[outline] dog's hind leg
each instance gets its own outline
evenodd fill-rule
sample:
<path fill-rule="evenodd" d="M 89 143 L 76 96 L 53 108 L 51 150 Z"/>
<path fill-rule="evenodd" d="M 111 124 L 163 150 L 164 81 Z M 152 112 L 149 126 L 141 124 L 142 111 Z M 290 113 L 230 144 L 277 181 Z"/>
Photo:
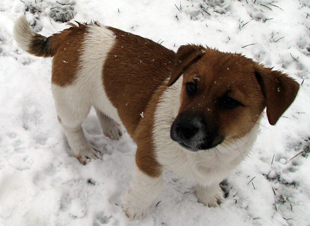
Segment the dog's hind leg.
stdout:
<path fill-rule="evenodd" d="M 119 140 L 119 139 L 122 135 L 122 133 L 120 129 L 120 126 L 112 119 L 108 116 L 103 113 L 100 110 L 96 109 L 95 109 L 104 135 L 110 138 L 111 139 Z"/>
<path fill-rule="evenodd" d="M 91 106 L 87 99 L 83 98 L 82 96 L 74 95 L 73 94 L 75 91 L 73 87 L 60 87 L 56 85 L 52 85 L 52 89 L 56 107 L 58 115 L 58 119 L 60 123 L 63 127 L 70 147 L 71 147 L 73 154 L 82 164 L 86 164 L 91 158 L 96 159 L 100 157 L 99 152 L 93 148 L 86 138 L 83 129 L 81 125 L 83 121 L 87 116 L 90 110 Z"/>

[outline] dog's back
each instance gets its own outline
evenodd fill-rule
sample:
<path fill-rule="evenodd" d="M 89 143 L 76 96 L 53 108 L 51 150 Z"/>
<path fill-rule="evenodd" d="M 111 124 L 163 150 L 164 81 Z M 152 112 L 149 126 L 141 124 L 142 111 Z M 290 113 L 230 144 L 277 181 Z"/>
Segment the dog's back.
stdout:
<path fill-rule="evenodd" d="M 114 28 L 101 26 L 97 23 L 89 24 L 70 24 L 71 27 L 49 37 L 45 37 L 34 32 L 30 27 L 26 19 L 22 17 L 15 23 L 14 33 L 15 39 L 20 47 L 24 50 L 34 55 L 44 57 L 53 57 L 52 78 L 52 85 L 57 87 L 67 87 L 73 84 L 83 83 L 79 91 L 88 90 L 92 90 L 94 93 L 89 101 L 98 108 L 106 111 L 108 107 L 104 100 L 96 101 L 103 88 L 108 99 L 112 102 L 113 106 L 119 109 L 118 114 L 125 119 L 127 131 L 133 133 L 141 117 L 137 112 L 143 113 L 155 90 L 166 80 L 170 77 L 171 71 L 174 63 L 175 53 L 172 51 L 148 39 Z M 111 118 L 115 111 L 110 112 L 106 112 Z M 119 108 L 119 106 L 126 106 L 126 108 Z"/>

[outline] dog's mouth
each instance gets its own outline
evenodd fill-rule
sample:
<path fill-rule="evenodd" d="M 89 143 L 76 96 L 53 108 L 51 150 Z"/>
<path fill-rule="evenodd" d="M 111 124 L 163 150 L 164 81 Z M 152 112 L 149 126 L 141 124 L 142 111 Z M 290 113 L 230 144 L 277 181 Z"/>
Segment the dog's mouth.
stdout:
<path fill-rule="evenodd" d="M 191 151 L 198 151 L 198 149 L 193 149 L 193 147 L 191 147 L 188 145 L 182 142 L 178 142 L 178 144 L 182 146 L 184 148 Z"/>
<path fill-rule="evenodd" d="M 175 141 L 181 146 L 187 150 L 195 152 L 200 151 L 208 150 L 214 148 L 219 145 L 223 142 L 225 138 L 217 137 L 219 138 L 215 140 L 217 141 L 212 142 L 214 143 L 210 145 L 209 143 L 201 142 L 200 144 L 194 145 L 186 144 L 185 142 L 181 141 L 177 141 L 172 138 Z"/>

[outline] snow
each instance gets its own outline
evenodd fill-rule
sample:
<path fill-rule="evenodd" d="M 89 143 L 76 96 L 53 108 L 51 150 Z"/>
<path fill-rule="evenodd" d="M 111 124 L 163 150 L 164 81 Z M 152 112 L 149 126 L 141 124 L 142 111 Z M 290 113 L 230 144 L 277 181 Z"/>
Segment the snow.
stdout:
<path fill-rule="evenodd" d="M 47 0 L 1 0 L 0 7 L 0 225 L 8 226 L 33 225 L 147 225 L 229 225 L 233 226 L 248 225 L 287 225 L 310 226 L 310 153 L 310 118 L 310 87 L 309 73 L 310 69 L 310 3 L 306 0 L 288 0 L 284 1 L 264 0 L 251 1 L 247 0 L 234 1 L 170 0 L 144 1 L 70 0 L 57 1 Z M 198 203 L 193 191 L 192 182 L 179 177 L 171 172 L 165 172 L 165 185 L 159 196 L 152 205 L 145 219 L 130 223 L 120 208 L 122 197 L 129 184 L 134 163 L 135 145 L 126 132 L 120 141 L 113 141 L 103 136 L 93 110 L 83 125 L 87 133 L 87 139 L 103 153 L 103 160 L 93 160 L 84 167 L 71 154 L 63 131 L 58 122 L 50 88 L 51 59 L 38 58 L 21 51 L 11 37 L 15 19 L 24 14 L 36 31 L 44 35 L 50 35 L 67 27 L 66 23 L 60 22 L 70 19 L 82 22 L 98 21 L 103 24 L 116 27 L 151 39 L 176 51 L 180 45 L 190 43 L 202 44 L 222 51 L 239 52 L 265 65 L 287 73 L 302 85 L 294 103 L 285 113 L 276 126 L 270 126 L 266 118 L 263 119 L 258 139 L 249 157 L 229 176 L 223 186 L 228 195 L 224 203 L 219 208 L 209 208 Z"/>

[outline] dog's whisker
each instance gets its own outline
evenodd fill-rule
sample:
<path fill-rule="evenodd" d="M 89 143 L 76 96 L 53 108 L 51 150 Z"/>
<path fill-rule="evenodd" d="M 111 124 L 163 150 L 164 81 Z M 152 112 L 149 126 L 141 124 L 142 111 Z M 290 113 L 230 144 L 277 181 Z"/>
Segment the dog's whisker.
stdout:
<path fill-rule="evenodd" d="M 237 148 L 239 152 L 241 157 L 244 158 L 244 153 L 242 153 L 239 147 L 238 143 L 234 137 L 233 139 Z"/>
<path fill-rule="evenodd" d="M 221 155 L 223 155 L 220 150 L 216 147 L 214 149 Z"/>
<path fill-rule="evenodd" d="M 244 138 L 236 138 L 245 144 L 249 149 L 248 152 L 249 152 L 253 151 L 253 147 L 252 144 L 250 144 L 247 142 L 242 139 Z M 244 157 L 243 155 L 242 157 Z"/>
<path fill-rule="evenodd" d="M 264 125 L 259 121 L 251 121 L 254 123 L 260 126 L 261 127 L 262 127 L 266 129 L 270 130 L 270 127 Z"/>

